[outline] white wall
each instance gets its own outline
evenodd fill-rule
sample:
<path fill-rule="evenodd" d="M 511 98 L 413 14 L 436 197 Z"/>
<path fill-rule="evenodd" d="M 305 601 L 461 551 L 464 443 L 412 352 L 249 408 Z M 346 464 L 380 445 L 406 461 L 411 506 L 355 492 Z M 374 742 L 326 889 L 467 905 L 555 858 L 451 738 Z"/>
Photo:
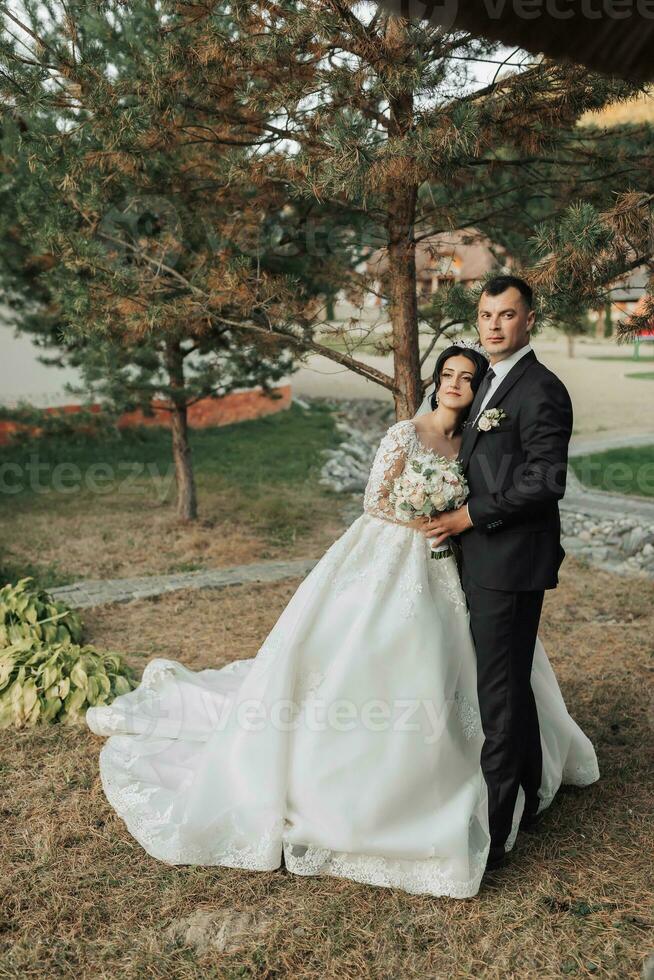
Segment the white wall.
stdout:
<path fill-rule="evenodd" d="M 79 373 L 72 370 L 43 365 L 36 358 L 41 352 L 26 335 L 17 335 L 13 326 L 7 324 L 7 316 L 0 315 L 3 322 L 0 322 L 0 404 L 11 407 L 23 399 L 38 407 L 60 404 L 72 403 L 79 400 L 65 394 L 64 387 L 65 382 L 79 383 Z"/>

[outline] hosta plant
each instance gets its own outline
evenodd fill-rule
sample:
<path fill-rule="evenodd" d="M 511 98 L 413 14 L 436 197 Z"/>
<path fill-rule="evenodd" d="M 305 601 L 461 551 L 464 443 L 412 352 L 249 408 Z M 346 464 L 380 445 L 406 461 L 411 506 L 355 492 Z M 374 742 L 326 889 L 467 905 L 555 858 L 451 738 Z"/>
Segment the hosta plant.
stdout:
<path fill-rule="evenodd" d="M 35 588 L 32 577 L 24 577 L 16 585 L 8 584 L 0 589 L 0 649 L 25 638 L 37 639 L 47 643 L 65 642 L 69 641 L 78 643 L 82 640 L 83 629 L 80 617 L 63 602 L 53 599 L 47 592 Z"/>
<path fill-rule="evenodd" d="M 87 707 L 110 702 L 116 695 L 126 693 L 135 686 L 134 675 L 118 654 L 97 652 L 91 645 L 83 646 L 69 642 L 48 645 L 38 640 L 22 639 L 0 651 L 0 728 L 32 726 L 40 722 L 58 721 L 68 723 L 82 722 Z"/>
<path fill-rule="evenodd" d="M 0 728 L 31 726 L 43 722 L 77 723 L 83 721 L 86 708 L 93 705 L 109 703 L 116 695 L 126 693 L 136 685 L 135 675 L 119 654 L 98 652 L 92 645 L 81 645 L 83 629 L 79 616 L 62 602 L 54 600 L 49 594 L 30 586 L 31 579 L 26 578 L 0 589 Z"/>

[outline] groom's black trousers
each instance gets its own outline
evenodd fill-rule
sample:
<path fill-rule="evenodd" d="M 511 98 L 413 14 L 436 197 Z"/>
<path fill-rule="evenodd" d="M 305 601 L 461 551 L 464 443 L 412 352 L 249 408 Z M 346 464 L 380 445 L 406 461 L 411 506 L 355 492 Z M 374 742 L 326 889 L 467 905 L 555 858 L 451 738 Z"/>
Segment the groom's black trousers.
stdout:
<path fill-rule="evenodd" d="M 510 832 L 518 789 L 522 784 L 525 794 L 525 814 L 537 812 L 542 771 L 542 754 L 537 710 L 530 680 L 544 591 L 502 591 L 485 588 L 475 584 L 467 573 L 463 563 L 462 582 L 468 605 L 477 662 L 477 686 L 482 726 L 485 738 L 481 754 L 481 765 L 488 789 L 488 806 L 492 856 L 502 853 Z"/>

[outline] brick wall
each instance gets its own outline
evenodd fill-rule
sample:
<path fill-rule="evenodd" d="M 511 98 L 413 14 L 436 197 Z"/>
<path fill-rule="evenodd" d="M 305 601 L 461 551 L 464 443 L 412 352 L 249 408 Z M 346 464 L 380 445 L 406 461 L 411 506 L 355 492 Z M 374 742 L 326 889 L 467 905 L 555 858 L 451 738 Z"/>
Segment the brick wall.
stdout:
<path fill-rule="evenodd" d="M 189 409 L 188 417 L 190 428 L 199 428 L 226 425 L 236 422 L 257 418 L 288 409 L 291 403 L 291 385 L 284 385 L 273 389 L 274 393 L 282 396 L 278 398 L 266 397 L 260 388 L 239 392 L 234 392 L 220 398 L 205 398 L 193 404 Z M 123 428 L 141 425 L 148 426 L 170 426 L 170 413 L 160 407 L 166 404 L 160 400 L 154 400 L 155 416 L 145 417 L 140 410 L 122 414 L 118 421 L 118 427 Z M 29 427 L 13 421 L 0 419 L 0 446 L 9 442 L 13 434 L 29 428 L 33 434 L 38 433 L 38 427 Z M 65 405 L 43 409 L 47 413 L 72 414 L 80 411 L 80 405 Z M 89 408 L 94 412 L 100 412 L 100 405 L 94 405 Z"/>

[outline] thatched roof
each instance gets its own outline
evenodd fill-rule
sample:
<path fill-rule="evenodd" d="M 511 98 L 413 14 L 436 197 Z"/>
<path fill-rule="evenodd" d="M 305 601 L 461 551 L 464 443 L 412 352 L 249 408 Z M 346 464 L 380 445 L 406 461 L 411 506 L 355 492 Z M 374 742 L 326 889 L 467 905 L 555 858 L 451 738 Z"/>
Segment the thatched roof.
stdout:
<path fill-rule="evenodd" d="M 534 54 L 543 53 L 555 59 L 569 60 L 606 74 L 641 82 L 654 80 L 654 5 L 648 2 L 618 3 L 589 2 L 585 0 L 568 0 L 564 3 L 525 3 L 526 16 L 520 16 L 521 4 L 513 2 L 491 3 L 468 0 L 379 0 L 382 6 L 390 12 L 400 16 L 424 19 L 450 28 L 454 26 L 478 36 L 520 47 Z"/>

